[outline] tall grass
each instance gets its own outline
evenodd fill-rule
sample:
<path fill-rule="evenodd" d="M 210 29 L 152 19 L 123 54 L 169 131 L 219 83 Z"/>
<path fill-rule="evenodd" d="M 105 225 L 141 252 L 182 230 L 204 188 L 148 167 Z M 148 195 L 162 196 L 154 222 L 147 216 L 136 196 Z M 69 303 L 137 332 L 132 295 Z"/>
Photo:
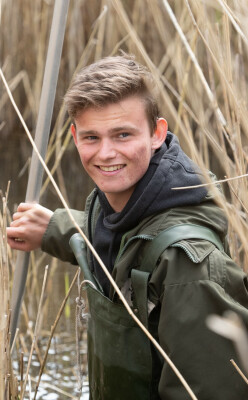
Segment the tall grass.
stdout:
<path fill-rule="evenodd" d="M 246 22 L 248 7 L 246 0 L 226 2 L 222 0 L 211 1 L 181 0 L 174 1 L 160 0 L 147 1 L 93 0 L 89 3 L 75 0 L 70 5 L 53 120 L 53 131 L 50 138 L 47 161 L 60 186 L 63 194 L 72 206 L 81 207 L 92 185 L 74 158 L 75 151 L 68 132 L 68 125 L 62 99 L 75 70 L 101 57 L 118 53 L 119 49 L 134 53 L 139 60 L 147 65 L 155 75 L 159 90 L 161 115 L 168 119 L 170 130 L 177 134 L 183 147 L 192 158 L 202 166 L 213 169 L 219 179 L 233 178 L 247 173 L 248 120 L 247 115 L 247 65 L 248 31 Z M 12 89 L 16 101 L 31 130 L 35 127 L 54 1 L 35 1 L 23 0 L 1 1 L 1 57 L 2 67 Z M 230 225 L 229 235 L 232 255 L 238 263 L 247 268 L 247 212 L 248 208 L 247 191 L 247 177 L 228 181 L 223 186 L 226 197 L 218 199 L 227 212 Z M 18 158 L 22 158 L 23 175 L 27 177 L 27 162 L 31 152 L 30 147 L 3 90 L 0 102 L 2 118 L 0 126 L 2 135 L 9 141 L 21 141 L 21 150 Z M 58 205 L 53 190 L 46 180 L 43 192 L 43 200 Z M 82 188 L 82 199 L 77 197 L 79 184 Z M 7 152 L 12 152 L 9 145 Z"/>
<path fill-rule="evenodd" d="M 72 207 L 83 208 L 84 200 L 93 186 L 81 168 L 68 129 L 69 125 L 62 99 L 75 70 L 102 57 L 117 54 L 120 49 L 133 54 L 152 71 L 157 81 L 160 103 L 160 112 L 168 121 L 170 130 L 177 134 L 184 150 L 203 168 L 211 169 L 223 183 L 224 196 L 217 195 L 217 200 L 226 212 L 229 224 L 228 236 L 232 256 L 241 267 L 248 271 L 248 219 L 247 176 L 236 178 L 247 174 L 248 156 L 248 120 L 247 116 L 248 94 L 248 71 L 246 67 L 248 60 L 248 0 L 169 0 L 92 0 L 88 2 L 81 0 L 71 0 L 68 17 L 53 119 L 53 125 L 46 160 L 65 198 Z M 35 128 L 47 47 L 51 23 L 54 1 L 1 0 L 1 66 L 9 83 L 16 101 L 31 131 Z M 0 85 L 0 133 L 1 137 L 0 148 L 4 170 L 0 171 L 0 181 L 6 186 L 6 180 L 12 179 L 11 202 L 23 200 L 27 178 L 31 148 L 5 92 Z M 44 179 L 41 201 L 44 205 L 54 208 L 60 204 L 49 181 Z M 2 296 L 6 296 L 3 288 Z"/>
<path fill-rule="evenodd" d="M 10 319 L 9 292 L 10 282 L 9 276 L 8 255 L 5 230 L 7 223 L 7 202 L 6 197 L 1 197 L 0 226 L 0 302 L 1 306 L 0 321 L 0 389 L 0 400 L 14 399 L 17 398 L 18 392 L 18 387 L 17 380 L 13 373 L 11 360 L 10 337 L 9 327 Z"/>
<path fill-rule="evenodd" d="M 70 318 L 71 307 L 67 302 L 70 297 L 75 299 L 75 293 L 71 294 L 78 276 L 79 269 L 70 283 L 69 276 L 67 276 L 66 290 L 61 293 L 59 300 L 63 299 L 60 306 L 56 302 L 54 311 L 51 313 L 51 304 L 49 307 L 49 300 L 56 291 L 51 277 L 47 286 L 48 266 L 46 267 L 41 291 L 38 280 L 37 271 L 40 262 L 44 262 L 44 259 L 34 260 L 34 254 L 31 255 L 31 264 L 29 276 L 32 275 L 32 285 L 28 281 L 26 290 L 29 301 L 33 302 L 35 296 L 39 306 L 34 310 L 28 311 L 24 301 L 22 305 L 22 324 L 26 325 L 26 330 L 22 327 L 22 333 L 17 330 L 13 343 L 10 343 L 10 320 L 11 316 L 10 301 L 10 294 L 12 270 L 13 264 L 12 255 L 6 241 L 6 227 L 10 220 L 10 214 L 7 205 L 7 193 L 5 197 L 0 193 L 1 204 L 0 217 L 0 299 L 1 303 L 0 324 L 0 400 L 4 400 L 25 399 L 25 393 L 29 392 L 29 398 L 31 398 L 31 392 L 35 393 L 34 398 L 36 398 L 44 370 L 46 365 L 51 344 L 62 315 L 67 305 L 67 312 L 66 319 Z M 54 319 L 50 332 L 42 332 L 42 326 L 49 310 L 51 315 L 49 319 Z M 52 391 L 60 393 L 66 398 L 77 398 L 54 384 L 50 386 Z M 39 367 L 37 377 L 33 378 L 30 374 L 32 370 L 33 353 L 35 353 Z M 13 373 L 12 361 L 13 357 L 13 350 L 16 345 L 16 354 L 14 357 L 18 366 Z M 46 339 L 46 346 L 40 346 L 39 335 Z M 57 266 L 52 263 L 52 276 Z M 32 388 L 31 380 L 34 380 L 35 384 Z M 57 337 L 61 334 L 61 330 L 57 332 Z M 69 374 L 74 374 L 72 369 Z M 68 332 L 68 338 L 70 338 L 70 332 Z M 28 359 L 25 362 L 24 357 Z M 81 367 L 79 363 L 78 368 Z"/>

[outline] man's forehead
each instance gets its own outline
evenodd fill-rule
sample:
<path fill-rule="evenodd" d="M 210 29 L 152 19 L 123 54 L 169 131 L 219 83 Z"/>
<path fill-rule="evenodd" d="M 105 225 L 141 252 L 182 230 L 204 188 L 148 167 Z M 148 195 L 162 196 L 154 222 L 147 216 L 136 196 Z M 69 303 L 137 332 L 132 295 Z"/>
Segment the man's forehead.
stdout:
<path fill-rule="evenodd" d="M 121 132 L 134 132 L 138 130 L 138 128 L 137 127 L 127 123 L 128 124 L 116 126 L 109 129 L 108 128 L 108 133 L 111 134 L 113 134 Z M 76 128 L 78 135 L 92 135 L 97 133 L 99 131 L 95 129 L 82 129 L 79 125 L 78 129 L 76 126 Z"/>
<path fill-rule="evenodd" d="M 118 108 L 124 112 L 125 112 L 126 109 L 129 113 L 129 107 L 133 110 L 136 108 L 145 112 L 145 104 L 144 99 L 138 96 L 129 96 L 125 98 L 118 101 L 108 102 L 104 104 L 100 105 L 90 105 L 81 110 L 79 109 L 77 112 L 76 116 L 74 117 L 74 121 L 76 121 L 82 118 L 85 114 L 89 113 L 93 113 L 100 114 L 106 112 L 116 111 L 117 107 Z"/>

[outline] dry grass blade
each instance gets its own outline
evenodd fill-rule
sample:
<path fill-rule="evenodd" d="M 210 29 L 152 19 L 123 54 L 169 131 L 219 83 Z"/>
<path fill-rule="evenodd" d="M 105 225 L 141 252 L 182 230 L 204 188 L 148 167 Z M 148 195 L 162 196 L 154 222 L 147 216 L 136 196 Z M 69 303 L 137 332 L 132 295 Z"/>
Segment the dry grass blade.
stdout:
<path fill-rule="evenodd" d="M 241 370 L 233 359 L 230 360 L 230 361 L 234 367 L 240 375 L 242 378 L 246 383 L 248 386 L 248 379 Z"/>
<path fill-rule="evenodd" d="M 221 124 L 221 125 L 225 126 L 226 125 L 226 121 L 221 111 L 217 105 L 213 94 L 207 82 L 201 69 L 194 53 L 189 45 L 187 40 L 169 4 L 167 0 L 163 0 L 163 3 L 176 29 L 191 58 L 193 63 L 206 91 L 208 97 L 213 106 L 216 111 L 216 113 L 217 117 Z"/>
<path fill-rule="evenodd" d="M 50 347 L 53 336 L 59 320 L 65 307 L 66 303 L 68 299 L 72 289 L 77 279 L 80 269 L 78 269 L 78 270 L 74 277 L 66 295 L 62 303 L 53 325 L 52 326 L 51 331 L 44 356 L 39 373 L 38 380 L 36 383 L 35 393 L 34 396 L 34 400 L 36 399 L 36 397 L 41 379 L 42 373 L 43 373 L 47 358 L 49 349 Z"/>
<path fill-rule="evenodd" d="M 37 338 L 37 328 L 38 328 L 41 311 L 41 306 L 43 301 L 45 290 L 47 280 L 48 270 L 48 266 L 46 266 L 45 271 L 42 288 L 40 300 L 39 305 L 36 322 L 34 334 L 33 338 L 30 352 L 28 362 L 27 369 L 25 377 L 21 394 L 20 400 L 23 400 L 25 392 L 27 382 L 29 375 L 29 371 L 31 363 L 33 352 Z"/>
<path fill-rule="evenodd" d="M 237 22 L 236 22 L 227 5 L 223 0 L 217 0 L 219 3 L 223 8 L 225 12 L 228 16 L 228 17 L 232 23 L 238 33 L 247 46 L 248 46 L 248 40 L 244 33 L 242 31 L 240 27 Z"/>
<path fill-rule="evenodd" d="M 44 385 L 45 388 L 49 388 L 52 389 L 53 393 L 56 392 L 61 394 L 69 398 L 76 400 L 78 400 L 78 397 L 76 397 L 69 393 L 54 385 L 52 385 L 46 382 Z M 31 381 L 36 382 L 36 379 L 32 377 L 30 377 Z M 42 387 L 42 382 L 41 385 Z"/>
<path fill-rule="evenodd" d="M 11 361 L 10 339 L 9 328 L 10 315 L 9 304 L 9 274 L 8 257 L 6 236 L 7 214 L 7 205 L 8 189 L 5 197 L 2 197 L 3 212 L 0 213 L 0 300 L 1 304 L 0 323 L 0 396 L 0 400 L 4 400 L 12 398 L 17 398 L 18 394 L 18 388 L 16 379 L 13 373 Z"/>
<path fill-rule="evenodd" d="M 177 187 L 172 188 L 172 190 L 178 190 L 191 189 L 200 187 L 215 186 L 221 183 L 223 183 L 248 177 L 248 174 L 244 174 L 244 175 L 232 177 L 233 178 L 227 178 L 213 182 L 210 182 L 197 185 L 193 186 Z"/>

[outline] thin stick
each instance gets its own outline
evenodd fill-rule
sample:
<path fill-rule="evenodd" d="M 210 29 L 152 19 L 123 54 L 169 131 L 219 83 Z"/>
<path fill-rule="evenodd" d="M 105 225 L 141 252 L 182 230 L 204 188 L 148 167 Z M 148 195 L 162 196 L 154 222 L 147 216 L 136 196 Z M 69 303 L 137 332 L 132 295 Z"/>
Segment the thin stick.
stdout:
<path fill-rule="evenodd" d="M 34 335 L 32 327 L 29 324 L 29 318 L 26 306 L 24 301 L 23 300 L 22 307 L 22 311 L 25 322 L 27 326 L 27 331 L 28 329 L 31 339 L 32 342 Z M 36 342 L 35 345 L 35 349 L 40 365 L 42 360 L 39 348 Z M 38 271 L 38 268 L 37 269 Z"/>
<path fill-rule="evenodd" d="M 192 189 L 195 188 L 203 187 L 208 186 L 214 186 L 220 183 L 222 183 L 238 179 L 242 179 L 243 178 L 248 177 L 248 174 L 244 174 L 239 176 L 238 176 L 216 181 L 208 183 L 201 184 L 193 186 L 179 187 L 172 188 L 172 190 Z"/>
<path fill-rule="evenodd" d="M 48 384 L 50 383 L 44 382 L 46 383 L 41 383 L 41 387 L 43 384 L 45 388 L 49 388 L 68 397 L 75 400 L 78 400 L 78 397 L 76 397 L 67 392 L 66 392 L 63 390 L 59 388 L 54 385 Z M 36 382 L 36 379 L 32 377 L 29 378 L 34 382 Z"/>
<path fill-rule="evenodd" d="M 28 379 L 29 385 L 28 384 L 29 388 L 29 399 L 31 400 L 31 390 L 32 392 L 31 387 L 31 380 L 30 375 L 28 375 Z"/>
<path fill-rule="evenodd" d="M 237 98 L 237 94 L 235 94 L 234 90 L 227 78 L 226 75 L 223 70 L 223 66 L 219 63 L 216 57 L 210 47 L 195 19 L 191 10 L 188 0 L 184 0 L 188 9 L 190 17 L 191 17 L 193 24 L 197 30 L 211 57 L 217 70 L 220 75 L 221 79 L 225 82 L 224 93 L 224 95 L 226 91 L 230 94 L 237 107 L 240 107 L 240 98 Z M 244 110 L 241 109 L 242 121 L 247 132 L 247 123 L 246 109 Z M 232 149 L 232 143 L 229 138 L 227 134 L 226 134 L 223 126 L 222 125 L 223 132 L 228 142 Z M 228 110 L 227 113 L 228 117 L 227 118 L 228 122 L 227 127 L 230 123 Z"/>
<path fill-rule="evenodd" d="M 229 11 L 227 6 L 225 2 L 221 0 L 217 0 L 222 7 L 233 25 L 235 29 L 241 37 L 247 46 L 248 46 L 248 40 L 244 33 L 243 33 L 241 29 Z"/>
<path fill-rule="evenodd" d="M 48 353 L 52 339 L 53 336 L 58 323 L 63 311 L 70 294 L 76 280 L 79 274 L 80 270 L 80 268 L 79 267 L 74 277 L 66 295 L 62 303 L 58 313 L 55 319 L 55 321 L 51 328 L 50 336 L 48 342 L 43 360 L 40 369 L 39 374 L 38 381 L 36 384 L 35 392 L 33 400 L 35 400 L 37 395 L 38 389 L 41 379 L 42 374 L 44 369 L 48 354 Z"/>
<path fill-rule="evenodd" d="M 16 340 L 17 336 L 19 332 L 19 328 L 17 328 L 15 334 L 11 348 L 10 354 L 12 354 Z"/>
<path fill-rule="evenodd" d="M 244 374 L 240 369 L 233 359 L 230 360 L 230 361 L 237 371 L 241 376 L 248 386 L 248 380 L 246 376 Z"/>
<path fill-rule="evenodd" d="M 20 355 L 20 388 L 22 392 L 23 386 L 23 359 L 24 355 L 23 350 Z"/>
<path fill-rule="evenodd" d="M 215 98 L 207 82 L 201 69 L 194 53 L 189 45 L 187 40 L 170 6 L 169 5 L 167 0 L 163 0 L 163 3 L 169 15 L 171 20 L 188 52 L 190 56 L 198 74 L 202 82 L 207 94 L 210 101 L 213 105 L 216 112 L 217 117 L 222 126 L 226 126 L 226 121 L 219 107 L 217 106 Z"/>
<path fill-rule="evenodd" d="M 29 374 L 29 371 L 34 348 L 35 346 L 37 334 L 39 323 L 40 318 L 40 314 L 42 303 L 44 296 L 45 288 L 47 279 L 48 271 L 48 266 L 45 267 L 45 272 L 43 282 L 40 300 L 38 308 L 38 310 L 36 322 L 32 344 L 29 356 L 28 364 L 22 391 L 21 395 L 20 400 L 23 400 L 26 386 Z"/>
<path fill-rule="evenodd" d="M 114 280 L 106 267 L 90 242 L 75 220 L 62 195 L 58 187 L 47 166 L 41 156 L 30 133 L 14 100 L 4 76 L 2 71 L 0 68 L 0 74 L 5 86 L 11 101 L 23 126 L 32 145 L 35 152 L 36 152 L 39 159 L 50 179 L 58 195 L 70 218 L 72 222 L 85 241 L 91 251 L 99 263 L 122 302 L 126 309 L 130 315 L 136 322 L 158 350 L 177 376 L 193 400 L 197 400 L 197 398 L 191 389 L 182 375 L 174 364 L 162 348 L 145 327 L 135 315 L 132 311 L 130 307 L 122 293 Z"/>
<path fill-rule="evenodd" d="M 234 189 L 231 183 L 228 185 L 233 194 L 239 202 L 245 211 L 248 216 L 248 210 L 241 198 L 240 198 Z"/>
<path fill-rule="evenodd" d="M 180 126 L 181 133 L 184 135 L 186 142 L 188 137 L 184 134 L 185 129 L 180 119 L 179 122 L 177 116 L 177 111 L 167 92 L 164 89 L 164 87 L 161 81 L 162 79 L 160 71 L 158 70 L 148 54 L 141 39 L 138 36 L 136 31 L 130 21 L 122 3 L 122 1 L 118 0 L 112 0 L 112 4 L 114 7 L 122 22 L 130 36 L 130 39 L 133 41 L 145 62 L 148 67 L 152 73 L 161 96 L 167 108 L 167 112 L 171 114 L 174 120 L 177 121 Z"/>

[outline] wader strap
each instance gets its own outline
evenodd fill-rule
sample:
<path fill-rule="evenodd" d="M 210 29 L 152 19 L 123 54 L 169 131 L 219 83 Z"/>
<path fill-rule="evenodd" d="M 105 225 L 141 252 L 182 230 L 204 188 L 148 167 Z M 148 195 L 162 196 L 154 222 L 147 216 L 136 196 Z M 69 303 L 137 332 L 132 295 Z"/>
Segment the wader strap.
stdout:
<path fill-rule="evenodd" d="M 182 240 L 197 239 L 205 240 L 210 242 L 214 244 L 220 251 L 224 251 L 223 244 L 221 241 L 219 236 L 212 230 L 208 228 L 199 225 L 189 224 L 179 224 L 171 227 L 163 231 L 154 238 L 147 246 L 146 251 L 144 255 L 140 270 L 148 272 L 152 272 L 154 269 L 157 261 L 165 249 L 177 242 Z"/>
<path fill-rule="evenodd" d="M 134 302 L 134 306 L 137 307 L 139 313 L 140 319 L 145 326 L 146 327 L 148 327 L 148 321 L 147 302 L 148 296 L 147 292 L 148 288 L 148 282 L 150 274 L 149 272 L 146 272 L 135 269 L 132 269 L 131 273 L 131 277 L 132 287 L 134 291 L 135 295 Z"/>
<path fill-rule="evenodd" d="M 163 231 L 159 234 L 147 245 L 141 266 L 139 270 L 133 269 L 131 272 L 131 280 L 134 293 L 134 303 L 138 309 L 141 322 L 148 328 L 148 283 L 150 274 L 154 269 L 161 255 L 168 247 L 181 240 L 196 239 L 206 240 L 212 243 L 221 251 L 223 251 L 223 245 L 218 235 L 212 230 L 199 225 L 187 224 L 182 224 L 173 226 Z"/>

